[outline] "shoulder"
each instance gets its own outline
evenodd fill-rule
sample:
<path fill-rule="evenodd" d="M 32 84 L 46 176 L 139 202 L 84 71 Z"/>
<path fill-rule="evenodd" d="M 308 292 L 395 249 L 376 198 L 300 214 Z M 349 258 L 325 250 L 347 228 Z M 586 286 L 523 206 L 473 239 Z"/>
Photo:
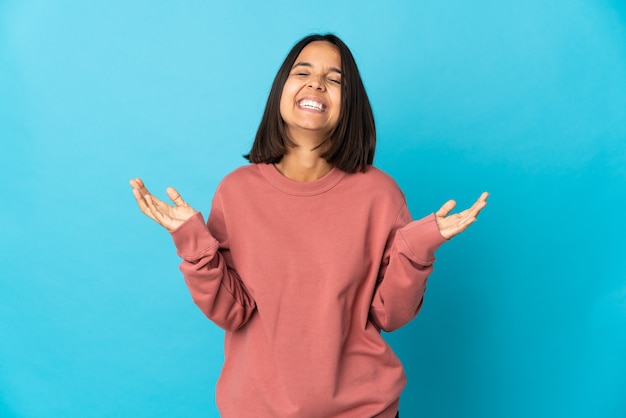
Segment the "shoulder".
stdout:
<path fill-rule="evenodd" d="M 212 201 L 212 206 L 213 210 L 217 209 L 222 212 L 227 211 L 232 211 L 232 207 L 245 207 L 249 208 L 249 201 L 259 198 L 259 194 L 265 191 L 264 181 L 257 165 L 255 164 L 249 164 L 235 169 L 223 177 L 216 189 Z"/>
<path fill-rule="evenodd" d="M 257 164 L 251 164 L 242 166 L 235 169 L 226 175 L 221 181 L 218 186 L 218 191 L 225 188 L 238 187 L 244 187 L 249 184 L 253 184 L 257 180 L 262 177 L 259 168 Z"/>
<path fill-rule="evenodd" d="M 256 164 L 249 164 L 235 169 L 223 177 L 216 188 L 213 201 L 229 201 L 233 199 L 239 201 L 257 190 L 261 188 L 263 181 L 262 176 Z"/>
<path fill-rule="evenodd" d="M 366 167 L 365 171 L 349 174 L 346 179 L 346 186 L 350 188 L 354 193 L 376 202 L 388 202 L 393 206 L 401 205 L 405 203 L 405 198 L 404 194 L 394 179 L 387 173 L 371 165 Z"/>
<path fill-rule="evenodd" d="M 400 190 L 396 182 L 390 175 L 378 168 L 370 165 L 366 169 L 364 173 L 370 182 L 380 185 L 382 187 L 387 187 L 391 189 L 396 189 Z"/>
<path fill-rule="evenodd" d="M 366 167 L 365 171 L 351 174 L 349 176 L 353 182 L 369 188 L 373 191 L 377 190 L 393 194 L 402 194 L 402 192 L 394 179 L 389 174 L 371 165 Z"/>

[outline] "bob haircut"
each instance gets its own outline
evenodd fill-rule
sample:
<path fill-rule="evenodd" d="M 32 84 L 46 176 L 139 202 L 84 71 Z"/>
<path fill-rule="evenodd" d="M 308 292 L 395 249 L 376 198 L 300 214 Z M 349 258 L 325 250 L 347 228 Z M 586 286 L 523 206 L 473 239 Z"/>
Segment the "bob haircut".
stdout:
<path fill-rule="evenodd" d="M 376 141 L 375 123 L 369 100 L 352 53 L 342 40 L 332 34 L 314 34 L 301 39 L 290 51 L 281 66 L 273 82 L 262 118 L 250 153 L 244 156 L 252 163 L 278 163 L 286 153 L 287 147 L 295 145 L 286 135 L 284 123 L 280 113 L 280 101 L 285 83 L 300 52 L 310 43 L 320 41 L 329 42 L 338 48 L 341 59 L 341 91 L 340 112 L 337 125 L 328 138 L 330 145 L 322 156 L 327 162 L 343 171 L 351 173 L 365 170 L 367 165 L 371 165 L 374 157 Z"/>

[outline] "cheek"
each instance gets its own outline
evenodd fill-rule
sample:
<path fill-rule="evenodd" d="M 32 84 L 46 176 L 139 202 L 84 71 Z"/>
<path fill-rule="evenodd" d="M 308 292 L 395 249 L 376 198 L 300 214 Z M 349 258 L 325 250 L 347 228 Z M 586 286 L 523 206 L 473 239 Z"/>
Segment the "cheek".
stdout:
<path fill-rule="evenodd" d="M 288 104 L 288 100 L 286 99 L 284 93 L 281 97 L 279 104 L 279 111 L 281 118 L 285 119 L 286 112 L 287 112 L 289 108 Z"/>
<path fill-rule="evenodd" d="M 336 110 L 335 113 L 337 118 L 338 118 L 341 112 L 341 94 L 342 93 L 338 92 L 333 96 L 333 102 Z"/>
<path fill-rule="evenodd" d="M 337 86 L 335 89 L 329 90 L 330 95 L 332 99 L 333 104 L 337 107 L 341 107 L 341 95 L 342 97 L 341 91 L 341 87 Z"/>
<path fill-rule="evenodd" d="M 284 113 L 288 108 L 289 100 L 288 98 L 285 90 L 283 90 L 280 100 L 279 104 L 279 108 L 281 116 L 282 117 L 284 117 Z"/>
<path fill-rule="evenodd" d="M 280 107 L 281 113 L 293 104 L 295 95 L 294 87 L 290 82 L 286 82 L 283 88 L 280 100 Z"/>
<path fill-rule="evenodd" d="M 286 99 L 293 99 L 294 96 L 298 89 L 299 85 L 291 79 L 288 79 L 285 83 L 283 87 L 281 96 L 281 100 Z"/>

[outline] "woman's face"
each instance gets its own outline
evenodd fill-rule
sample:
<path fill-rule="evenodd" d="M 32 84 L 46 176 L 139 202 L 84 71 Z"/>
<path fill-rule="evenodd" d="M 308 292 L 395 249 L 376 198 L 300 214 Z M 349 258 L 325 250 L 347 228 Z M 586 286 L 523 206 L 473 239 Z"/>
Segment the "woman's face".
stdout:
<path fill-rule="evenodd" d="M 325 140 L 338 123 L 341 104 L 341 58 L 338 48 L 329 42 L 317 41 L 309 44 L 303 49 L 297 58 L 285 83 L 280 102 L 280 112 L 285 124 L 286 132 L 290 139 L 297 142 L 299 135 L 319 134 L 320 140 Z"/>

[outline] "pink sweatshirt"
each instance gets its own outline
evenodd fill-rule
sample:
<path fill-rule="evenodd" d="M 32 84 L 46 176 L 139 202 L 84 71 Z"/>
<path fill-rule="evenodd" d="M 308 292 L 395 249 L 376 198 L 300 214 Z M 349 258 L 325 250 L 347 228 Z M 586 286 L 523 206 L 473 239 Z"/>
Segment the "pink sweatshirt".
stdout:
<path fill-rule="evenodd" d="M 380 334 L 380 330 L 392 331 L 407 323 L 417 314 L 421 306 L 427 278 L 433 268 L 434 252 L 445 240 L 439 232 L 433 215 L 412 223 L 402 192 L 392 178 L 371 166 L 365 173 L 346 174 L 336 168 L 321 179 L 310 182 L 295 182 L 281 175 L 271 164 L 246 165 L 227 175 L 217 188 L 207 226 L 199 213 L 171 233 L 178 251 L 183 260 L 180 266 L 194 301 L 205 315 L 225 330 L 225 361 L 217 386 L 217 405 L 223 418 L 251 418 L 394 417 L 406 380 L 401 363 Z"/>

